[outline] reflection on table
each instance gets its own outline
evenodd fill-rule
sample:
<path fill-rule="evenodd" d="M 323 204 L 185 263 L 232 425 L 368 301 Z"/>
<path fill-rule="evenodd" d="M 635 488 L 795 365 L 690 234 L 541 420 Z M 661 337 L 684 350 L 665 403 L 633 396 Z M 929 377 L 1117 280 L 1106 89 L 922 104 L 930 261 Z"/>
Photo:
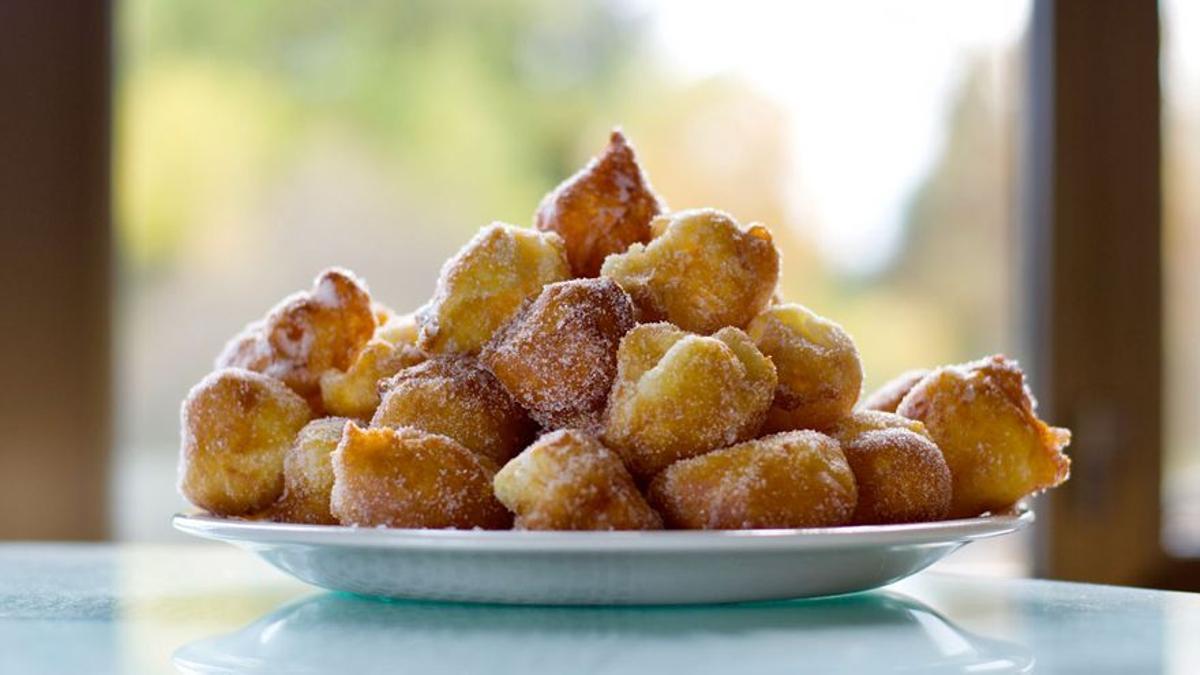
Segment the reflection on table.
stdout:
<path fill-rule="evenodd" d="M 586 608 L 490 606 L 368 600 L 330 592 L 290 603 L 235 632 L 193 642 L 176 651 L 174 662 L 182 671 L 194 673 L 375 671 L 408 672 L 645 672 L 729 673 L 760 664 L 774 670 L 853 673 L 911 669 L 923 672 L 1027 672 L 1035 661 L 1028 649 L 1014 643 L 973 635 L 913 598 L 894 592 L 877 592 L 841 598 L 727 606 L 627 608 L 604 607 Z"/>

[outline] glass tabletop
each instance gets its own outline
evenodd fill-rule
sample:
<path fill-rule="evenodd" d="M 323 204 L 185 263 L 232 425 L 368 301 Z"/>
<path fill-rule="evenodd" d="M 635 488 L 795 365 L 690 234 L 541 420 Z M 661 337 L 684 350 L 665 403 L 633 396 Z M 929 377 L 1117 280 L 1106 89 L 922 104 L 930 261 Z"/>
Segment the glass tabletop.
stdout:
<path fill-rule="evenodd" d="M 515 607 L 370 600 L 307 587 L 241 551 L 217 546 L 48 545 L 0 544 L 0 673 L 144 673 L 495 672 L 585 673 L 872 672 L 1200 672 L 1200 595 L 1031 580 L 990 578 L 927 572 L 880 591 L 833 599 L 690 607 Z"/>

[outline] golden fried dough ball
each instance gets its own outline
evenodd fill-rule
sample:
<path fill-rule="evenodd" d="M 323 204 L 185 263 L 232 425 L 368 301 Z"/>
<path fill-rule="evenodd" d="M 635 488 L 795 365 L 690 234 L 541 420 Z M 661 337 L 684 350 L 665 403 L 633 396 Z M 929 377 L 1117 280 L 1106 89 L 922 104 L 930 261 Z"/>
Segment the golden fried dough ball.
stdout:
<path fill-rule="evenodd" d="M 621 455 L 635 477 L 646 480 L 671 463 L 753 437 L 760 428 L 776 386 L 775 368 L 740 329 L 726 328 L 709 337 L 690 334 L 667 323 L 638 325 L 623 338 L 618 351 L 618 368 L 606 416 L 602 440 Z"/>
<path fill-rule="evenodd" d="M 563 238 L 574 277 L 597 277 L 606 255 L 624 252 L 632 243 L 646 243 L 651 237 L 649 222 L 663 210 L 663 205 L 653 191 L 638 165 L 632 148 L 619 130 L 614 130 L 604 152 L 546 196 L 535 213 L 535 225 L 538 230 L 557 232 Z"/>
<path fill-rule="evenodd" d="M 829 434 L 839 442 L 856 480 L 858 499 L 853 519 L 853 524 L 884 524 L 934 521 L 944 518 L 949 510 L 952 492 L 950 471 L 940 450 L 932 441 L 920 422 L 889 413 L 874 411 L 859 411 L 838 422 Z"/>
<path fill-rule="evenodd" d="M 894 413 L 869 410 L 858 410 L 840 419 L 825 432 L 836 439 L 854 436 L 871 431 L 877 431 L 897 428 L 907 430 L 932 440 L 924 424 L 919 421 L 907 418 Z"/>
<path fill-rule="evenodd" d="M 850 336 L 837 324 L 819 316 L 801 305 L 792 303 L 775 305 L 765 310 L 751 321 L 746 330 L 759 349 L 772 360 L 778 372 L 778 386 L 764 426 L 767 432 L 801 429 L 824 429 L 851 411 L 861 392 L 863 371 L 857 350 Z"/>
<path fill-rule="evenodd" d="M 547 285 L 535 301 L 529 305 L 492 340 L 481 354 L 481 361 L 532 416 L 546 428 L 578 427 L 591 429 L 597 427 L 616 373 L 616 354 L 621 338 L 635 325 L 633 305 L 627 294 L 609 278 L 575 280 Z"/>
<path fill-rule="evenodd" d="M 192 504 L 218 515 L 235 516 L 257 512 L 270 506 L 282 493 L 284 456 L 297 434 L 309 419 L 312 412 L 304 400 L 279 381 L 252 371 L 230 368 L 211 373 L 192 389 L 184 401 L 181 412 L 182 437 L 179 472 L 179 490 Z"/>
<path fill-rule="evenodd" d="M 914 369 L 903 373 L 882 385 L 863 400 L 861 408 L 865 410 L 873 410 L 892 413 L 896 412 L 900 402 L 914 386 L 930 372 L 928 369 Z"/>
<path fill-rule="evenodd" d="M 459 356 L 439 356 L 401 371 L 381 384 L 383 399 L 371 421 L 371 426 L 408 426 L 432 433 L 443 434 L 500 466 L 524 448 L 533 437 L 534 425 L 522 408 L 515 403 L 499 382 L 473 359 Z"/>
<path fill-rule="evenodd" d="M 858 499 L 854 476 L 836 440 L 815 431 L 790 431 L 764 437 L 674 463 L 652 481 L 649 491 L 650 502 L 659 510 L 668 526 L 687 529 L 738 529 L 825 527 L 848 524 Z"/>
<path fill-rule="evenodd" d="M 311 421 L 300 431 L 291 447 L 286 452 L 283 465 L 284 487 L 282 495 L 271 509 L 270 517 L 275 521 L 315 524 L 338 524 L 330 511 L 330 496 L 334 481 L 331 459 L 332 452 L 337 448 L 348 420 L 344 418 L 328 417 Z"/>
<path fill-rule="evenodd" d="M 972 517 L 988 511 L 994 512 L 1010 506 L 1026 495 L 1061 484 L 1069 475 L 1069 460 L 1061 451 L 1070 441 L 1069 430 L 1048 426 L 1035 415 L 1033 398 L 1024 384 L 1024 376 L 1016 362 L 998 355 L 965 364 L 939 368 L 920 381 L 902 400 L 897 410 L 900 415 L 923 422 L 945 457 L 953 482 L 950 518 Z"/>
<path fill-rule="evenodd" d="M 507 464 L 494 478 L 493 484 L 497 498 L 516 514 L 515 528 L 531 530 L 641 530 L 662 528 L 661 518 L 646 502 L 620 458 L 593 437 L 579 430 L 560 430 L 544 436 Z"/>
<path fill-rule="evenodd" d="M 346 370 L 375 331 L 376 317 L 366 286 L 349 271 L 334 268 L 323 271 L 316 279 L 312 290 L 291 295 L 273 308 L 263 322 L 250 325 L 230 342 L 217 360 L 217 368 L 238 367 L 261 372 L 282 381 L 306 399 L 319 412 L 322 407 L 319 378 L 328 369 Z"/>
<path fill-rule="evenodd" d="M 378 325 L 374 337 L 385 341 L 393 345 L 409 347 L 416 350 L 420 327 L 414 312 L 404 315 L 393 315 L 388 317 L 386 321 Z"/>
<path fill-rule="evenodd" d="M 271 364 L 272 354 L 270 348 L 265 339 L 265 320 L 259 319 L 248 324 L 238 333 L 228 341 L 215 361 L 215 369 L 234 367 L 262 373 Z"/>
<path fill-rule="evenodd" d="M 354 361 L 346 371 L 327 370 L 320 377 L 320 390 L 324 409 L 331 414 L 368 420 L 380 404 L 379 383 L 403 369 L 421 363 L 426 357 L 415 345 L 415 320 L 392 317 L 384 324 L 378 327 L 374 337 L 359 352 Z"/>
<path fill-rule="evenodd" d="M 614 279 L 631 295 L 644 321 L 666 320 L 686 330 L 707 335 L 725 326 L 742 327 L 769 305 L 779 277 L 780 255 L 767 228 L 756 224 L 743 229 L 730 215 L 711 209 L 697 209 L 657 217 L 650 225 L 654 238 L 648 245 L 634 244 L 625 253 L 608 256 L 600 274 Z"/>
<path fill-rule="evenodd" d="M 507 529 L 511 524 L 511 515 L 493 495 L 492 486 L 495 465 L 446 437 L 409 428 L 382 427 L 364 429 L 351 422 L 346 428 L 341 441 L 331 457 L 334 479 L 330 502 L 332 514 L 344 525 L 412 528 Z"/>
<path fill-rule="evenodd" d="M 554 232 L 540 232 L 495 222 L 482 230 L 443 266 L 433 299 L 417 313 L 420 326 L 418 345 L 425 352 L 475 354 L 491 338 L 494 332 L 510 320 L 526 300 L 536 297 L 544 285 L 570 278 L 570 271 L 562 239 Z"/>

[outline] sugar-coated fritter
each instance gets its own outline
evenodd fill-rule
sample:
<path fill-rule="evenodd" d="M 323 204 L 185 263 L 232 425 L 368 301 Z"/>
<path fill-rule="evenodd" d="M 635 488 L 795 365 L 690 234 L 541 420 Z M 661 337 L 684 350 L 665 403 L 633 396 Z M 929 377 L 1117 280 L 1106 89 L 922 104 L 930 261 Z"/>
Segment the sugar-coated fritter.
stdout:
<path fill-rule="evenodd" d="M 564 429 L 545 435 L 506 465 L 495 477 L 493 483 L 496 495 L 516 516 L 515 529 L 540 530 L 641 530 L 662 528 L 661 518 L 647 503 L 619 457 L 586 432 Z"/>
<path fill-rule="evenodd" d="M 591 429 L 597 428 L 616 373 L 616 354 L 621 339 L 635 325 L 633 305 L 627 294 L 609 278 L 575 280 L 547 285 L 539 296 L 498 333 L 483 351 L 480 359 L 521 405 L 545 428 L 577 427 Z"/>
<path fill-rule="evenodd" d="M 378 325 L 374 337 L 385 341 L 392 345 L 409 347 L 416 349 L 420 329 L 415 312 L 403 315 L 391 315 Z"/>
<path fill-rule="evenodd" d="M 1048 426 L 1036 416 L 1034 402 L 1024 382 L 1024 376 L 1015 361 L 997 355 L 970 363 L 939 368 L 924 378 L 903 398 L 897 410 L 900 415 L 923 422 L 948 464 L 953 484 L 950 517 L 970 517 L 1007 508 L 1027 495 L 1061 484 L 1069 475 L 1069 460 L 1061 451 L 1070 441 L 1069 430 Z"/>
<path fill-rule="evenodd" d="M 238 367 L 260 372 L 282 381 L 302 396 L 319 412 L 323 409 L 319 382 L 320 376 L 329 369 L 346 370 L 375 331 L 376 317 L 366 286 L 349 271 L 331 267 L 318 276 L 311 291 L 300 292 L 286 298 L 271 311 L 263 321 L 251 324 L 228 344 L 217 360 L 217 368 Z"/>
<path fill-rule="evenodd" d="M 420 326 L 418 347 L 429 353 L 449 353 L 476 354 L 499 328 L 509 321 L 526 301 L 538 295 L 545 284 L 566 280 L 571 276 L 562 238 L 552 232 L 541 232 L 498 223 L 484 228 L 442 267 L 433 299 L 417 313 Z"/>
<path fill-rule="evenodd" d="M 618 282 L 631 296 L 639 310 L 641 321 L 668 321 L 686 330 L 701 334 L 710 334 L 726 326 L 743 327 L 769 305 L 779 279 L 780 256 L 768 229 L 756 224 L 743 228 L 728 214 L 712 209 L 696 209 L 660 216 L 650 223 L 653 238 L 648 245 L 634 244 L 624 253 L 608 256 L 600 273 Z"/>
<path fill-rule="evenodd" d="M 320 390 L 324 409 L 330 414 L 369 420 L 380 403 L 379 385 L 381 381 L 408 367 L 415 365 L 426 359 L 425 354 L 415 346 L 416 334 L 415 319 L 411 315 L 404 317 L 391 317 L 376 329 L 375 335 L 359 352 L 347 370 L 327 370 L 320 377 Z"/>
<path fill-rule="evenodd" d="M 877 431 L 898 428 L 907 430 L 932 440 L 927 429 L 920 421 L 904 417 L 897 414 L 871 410 L 858 410 L 840 419 L 824 432 L 836 438 L 856 435 L 872 431 Z"/>
<path fill-rule="evenodd" d="M 492 493 L 492 479 L 496 469 L 493 463 L 444 436 L 403 427 L 362 428 L 352 422 L 346 428 L 340 443 L 331 456 L 334 480 L 331 496 L 331 512 L 344 525 L 408 528 L 506 529 L 511 526 L 511 515 Z"/>
<path fill-rule="evenodd" d="M 745 330 L 759 349 L 773 361 L 778 373 L 778 386 L 764 426 L 764 431 L 771 432 L 798 429 L 824 429 L 849 413 L 853 408 L 861 392 L 863 371 L 858 352 L 850 336 L 837 324 L 814 313 L 801 305 L 790 303 L 771 306 L 752 320 Z"/>
<path fill-rule="evenodd" d="M 775 368 L 740 329 L 726 327 L 712 336 L 693 335 L 667 323 L 641 325 L 628 332 L 618 350 L 618 368 L 606 415 L 602 441 L 620 454 L 636 478 L 646 480 L 673 462 L 754 437 L 759 430 L 776 388 Z"/>
<path fill-rule="evenodd" d="M 605 258 L 610 254 L 624 252 L 632 243 L 645 243 L 651 239 L 650 221 L 663 211 L 663 205 L 650 186 L 636 160 L 633 149 L 619 130 L 613 130 L 606 150 L 577 173 L 562 183 L 544 198 L 535 215 L 536 229 L 556 232 L 563 238 L 573 273 L 575 277 L 596 277 Z"/>
<path fill-rule="evenodd" d="M 533 439 L 534 425 L 526 413 L 511 397 L 501 384 L 473 358 L 458 356 L 438 356 L 402 371 L 382 383 L 383 398 L 371 421 L 371 426 L 407 426 L 447 436 L 499 466 L 508 461 Z"/>
<path fill-rule="evenodd" d="M 330 511 L 330 500 L 334 479 L 330 455 L 339 446 L 348 418 L 328 417 L 311 421 L 300 431 L 291 447 L 286 452 L 283 465 L 284 487 L 282 495 L 269 511 L 271 519 L 281 522 L 316 524 L 338 524 Z"/>
<path fill-rule="evenodd" d="M 262 373 L 270 365 L 272 356 L 271 351 L 265 339 L 265 319 L 259 319 L 248 324 L 227 342 L 215 361 L 215 369 L 234 367 Z"/>
<path fill-rule="evenodd" d="M 815 431 L 790 431 L 763 437 L 672 464 L 654 479 L 649 490 L 649 498 L 669 527 L 688 529 L 736 529 L 825 527 L 849 524 L 855 509 L 858 494 L 854 476 L 838 443 L 831 438 Z"/>
<path fill-rule="evenodd" d="M 884 412 L 895 413 L 901 401 L 913 387 L 929 373 L 929 369 L 914 369 L 903 373 L 885 383 L 865 398 L 860 406 L 864 410 L 872 410 Z"/>
<path fill-rule="evenodd" d="M 921 422 L 879 411 L 859 411 L 841 420 L 830 430 L 830 435 L 838 441 L 855 477 L 858 493 L 857 505 L 853 519 L 853 524 L 886 524 L 934 521 L 944 518 L 949 510 L 952 495 L 951 474 L 940 449 L 934 444 Z"/>
<path fill-rule="evenodd" d="M 311 416 L 311 410 L 303 399 L 278 380 L 246 369 L 226 368 L 211 373 L 191 390 L 182 405 L 181 416 L 182 433 L 179 472 L 179 490 L 192 504 L 218 515 L 239 516 L 259 512 L 272 504 L 282 493 L 284 456 L 298 433 Z"/>
<path fill-rule="evenodd" d="M 382 326 L 393 320 L 398 316 L 394 310 L 383 303 L 373 300 L 371 304 L 372 311 L 375 317 L 377 327 Z"/>

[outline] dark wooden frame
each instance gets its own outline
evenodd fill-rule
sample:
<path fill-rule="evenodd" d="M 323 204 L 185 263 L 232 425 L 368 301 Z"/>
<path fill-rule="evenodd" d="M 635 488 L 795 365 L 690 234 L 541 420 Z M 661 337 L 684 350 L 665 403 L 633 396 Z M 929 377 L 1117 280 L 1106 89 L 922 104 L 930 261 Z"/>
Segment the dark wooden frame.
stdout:
<path fill-rule="evenodd" d="M 1044 525 L 1036 568 L 1041 575 L 1058 578 L 1200 590 L 1200 563 L 1171 557 L 1162 546 L 1160 478 L 1163 449 L 1162 206 L 1158 7 L 1155 2 L 1036 0 L 1030 34 L 1024 206 L 1026 268 L 1023 276 L 1030 315 L 1028 341 L 1035 387 L 1047 418 L 1074 429 L 1072 482 L 1050 494 L 1042 514 Z"/>
<path fill-rule="evenodd" d="M 41 2 L 37 0 L 0 1 L 0 92 L 0 268 L 3 280 L 0 309 L 5 328 L 0 333 L 0 421 L 0 538 L 99 539 L 107 537 L 110 428 L 111 258 L 109 203 L 110 71 L 111 12 L 109 2 Z"/>

